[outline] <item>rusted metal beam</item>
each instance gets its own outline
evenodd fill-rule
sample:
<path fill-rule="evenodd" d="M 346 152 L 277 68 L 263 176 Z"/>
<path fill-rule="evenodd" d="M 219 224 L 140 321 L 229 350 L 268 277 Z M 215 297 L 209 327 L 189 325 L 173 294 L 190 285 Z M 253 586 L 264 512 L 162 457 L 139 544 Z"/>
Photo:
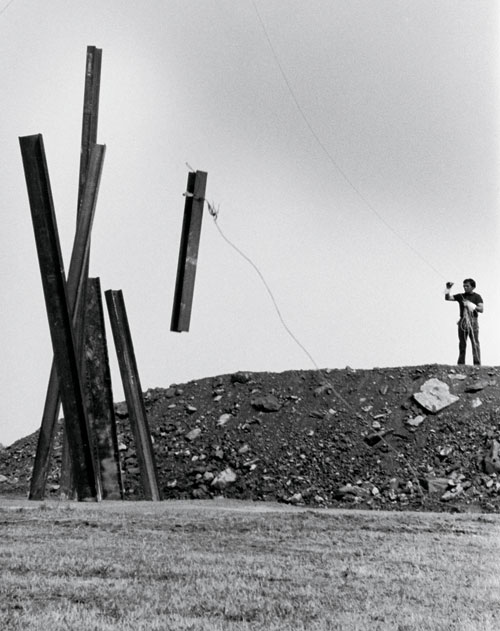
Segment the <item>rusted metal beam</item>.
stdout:
<path fill-rule="evenodd" d="M 73 469 L 71 458 L 70 448 L 67 433 L 63 424 L 61 439 L 62 439 L 62 446 L 59 486 L 59 498 L 67 500 L 78 500 L 77 493 L 74 482 Z M 37 499 L 39 498 L 34 498 L 30 496 L 30 499 Z M 94 457 L 94 463 L 97 461 Z"/>
<path fill-rule="evenodd" d="M 87 273 L 91 233 L 104 161 L 106 147 L 102 145 L 94 145 L 89 164 L 89 174 L 82 197 L 82 202 L 77 225 L 68 275 L 67 286 L 68 303 L 75 332 L 75 340 L 79 351 L 82 343 L 79 328 L 81 324 L 78 314 L 83 296 L 83 288 Z M 50 452 L 60 408 L 59 386 L 55 361 L 53 361 L 47 391 L 30 487 L 29 499 L 41 500 L 44 496 L 50 461 Z M 63 480 L 62 485 L 66 494 L 71 495 L 69 482 Z M 62 464 L 62 470 L 68 475 L 66 465 Z"/>
<path fill-rule="evenodd" d="M 207 173 L 197 170 L 196 173 L 190 172 L 188 178 L 183 222 L 179 252 L 176 282 L 171 321 L 171 331 L 180 332 L 189 330 L 199 247 L 207 178 Z"/>
<path fill-rule="evenodd" d="M 80 207 L 84 188 L 87 177 L 92 148 L 97 142 L 100 85 L 101 77 L 102 51 L 94 46 L 88 46 L 86 58 L 84 98 L 82 125 L 80 168 L 78 195 L 78 207 Z"/>
<path fill-rule="evenodd" d="M 59 387 L 55 362 L 52 363 L 47 391 L 37 445 L 30 485 L 29 495 L 29 499 L 36 500 L 41 500 L 44 498 L 46 485 L 50 463 L 50 457 L 54 436 L 55 429 L 60 409 L 60 402 Z"/>
<path fill-rule="evenodd" d="M 98 49 L 94 46 L 87 46 L 85 69 L 84 100 L 83 107 L 80 162 L 77 209 L 77 218 L 82 210 L 82 206 L 84 191 L 89 175 L 89 168 L 92 150 L 97 141 L 97 137 L 102 50 Z M 85 306 L 86 300 L 82 299 L 73 320 L 77 346 L 81 364 L 81 374 L 85 373 L 85 355 L 84 351 L 85 321 L 86 310 Z M 63 454 L 61 466 L 61 494 L 67 497 L 72 497 L 75 493 L 69 456 L 67 440 L 63 436 Z M 88 259 L 85 266 L 85 272 L 82 277 L 81 292 L 85 297 L 89 266 Z"/>
<path fill-rule="evenodd" d="M 38 255 L 45 300 L 60 391 L 75 477 L 75 481 L 79 500 L 90 499 L 100 499 L 100 491 L 95 474 L 90 438 L 77 354 L 75 347 L 66 283 L 48 172 L 42 135 L 20 137 L 20 144 Z"/>
<path fill-rule="evenodd" d="M 87 381 L 88 387 L 86 392 L 87 400 L 87 410 L 94 443 L 95 459 L 99 464 L 99 468 L 103 499 L 123 499 L 123 488 L 119 457 L 117 431 L 114 410 L 110 368 L 109 364 L 101 292 L 100 278 L 89 278 L 87 285 L 86 310 L 85 353 Z"/>
<path fill-rule="evenodd" d="M 161 500 L 158 484 L 158 479 L 154 454 L 137 366 L 122 291 L 108 290 L 105 295 L 122 381 L 127 404 L 130 422 L 134 436 L 142 486 L 145 499 L 156 501 Z"/>

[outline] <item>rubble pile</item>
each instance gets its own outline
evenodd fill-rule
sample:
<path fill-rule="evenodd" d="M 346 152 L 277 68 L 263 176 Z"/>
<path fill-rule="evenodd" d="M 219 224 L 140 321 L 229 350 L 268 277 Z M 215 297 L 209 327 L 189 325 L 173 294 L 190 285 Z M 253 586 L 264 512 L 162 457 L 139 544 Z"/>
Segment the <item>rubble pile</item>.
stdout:
<path fill-rule="evenodd" d="M 499 367 L 486 367 L 429 365 L 414 367 L 257 373 L 241 372 L 148 390 L 144 397 L 157 465 L 159 484 L 163 498 L 209 498 L 221 495 L 233 498 L 287 502 L 298 505 L 335 506 L 403 510 L 500 510 L 500 416 Z M 0 494 L 27 494 L 37 438 L 36 433 L 0 451 Z M 114 405 L 119 434 L 119 448 L 126 499 L 141 499 L 139 469 L 125 402 Z M 48 496 L 59 494 L 60 429 L 55 443 L 47 490 Z"/>

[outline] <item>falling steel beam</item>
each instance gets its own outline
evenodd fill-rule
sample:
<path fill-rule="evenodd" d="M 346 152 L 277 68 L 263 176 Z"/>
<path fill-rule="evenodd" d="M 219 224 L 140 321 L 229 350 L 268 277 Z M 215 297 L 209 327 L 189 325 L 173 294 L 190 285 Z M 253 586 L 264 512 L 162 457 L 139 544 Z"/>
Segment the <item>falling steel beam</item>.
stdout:
<path fill-rule="evenodd" d="M 176 332 L 189 331 L 197 263 L 201 231 L 202 219 L 207 177 L 207 173 L 200 171 L 190 172 L 188 178 L 185 206 L 179 253 L 177 274 L 171 321 L 171 330 Z"/>
<path fill-rule="evenodd" d="M 141 480 L 145 499 L 156 501 L 161 500 L 158 484 L 158 480 L 155 459 L 139 377 L 122 291 L 107 290 L 105 295 L 125 395 L 132 429 L 134 435 Z"/>
<path fill-rule="evenodd" d="M 75 347 L 71 317 L 53 202 L 42 135 L 20 137 L 20 144 L 37 249 L 55 362 L 75 477 L 78 499 L 100 499 L 100 491 L 96 477 L 91 448 L 88 421 L 86 413 L 77 353 Z"/>

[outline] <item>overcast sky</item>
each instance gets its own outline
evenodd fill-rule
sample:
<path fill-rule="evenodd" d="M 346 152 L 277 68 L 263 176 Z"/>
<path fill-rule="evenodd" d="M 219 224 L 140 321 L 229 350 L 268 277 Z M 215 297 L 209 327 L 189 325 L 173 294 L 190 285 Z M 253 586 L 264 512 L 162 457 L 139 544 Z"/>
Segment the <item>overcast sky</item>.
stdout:
<path fill-rule="evenodd" d="M 103 49 L 98 140 L 107 150 L 93 230 L 90 275 L 100 277 L 102 289 L 123 289 L 143 390 L 239 370 L 272 371 L 315 368 L 309 356 L 287 333 L 256 270 L 223 240 L 208 213 L 204 215 L 190 333 L 169 332 L 188 166 L 208 172 L 207 198 L 218 206 L 220 230 L 260 269 L 290 330 L 320 368 L 364 368 L 456 362 L 458 306 L 443 300 L 445 280 L 455 281 L 458 292 L 465 277 L 474 277 L 485 304 L 480 337 L 485 365 L 500 365 L 499 228 L 499 8 L 495 0 L 168 0 L 128 1 L 0 0 L 0 70 L 2 97 L 0 124 L 1 282 L 2 408 L 0 442 L 7 444 L 39 428 L 52 356 L 52 350 L 18 139 L 29 134 L 43 134 L 63 254 L 67 270 L 75 227 L 86 51 L 89 44 Z M 115 401 L 124 399 L 109 326 L 108 330 Z"/>

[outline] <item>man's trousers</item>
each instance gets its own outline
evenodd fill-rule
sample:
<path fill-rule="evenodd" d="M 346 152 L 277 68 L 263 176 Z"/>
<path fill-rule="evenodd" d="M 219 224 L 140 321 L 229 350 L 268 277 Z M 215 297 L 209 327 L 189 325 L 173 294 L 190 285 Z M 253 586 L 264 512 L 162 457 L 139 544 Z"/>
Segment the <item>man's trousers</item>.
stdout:
<path fill-rule="evenodd" d="M 477 318 L 469 318 L 466 320 L 461 320 L 458 324 L 459 350 L 458 364 L 465 364 L 467 339 L 470 338 L 472 349 L 473 361 L 474 365 L 481 365 L 479 335 L 479 330 Z"/>

